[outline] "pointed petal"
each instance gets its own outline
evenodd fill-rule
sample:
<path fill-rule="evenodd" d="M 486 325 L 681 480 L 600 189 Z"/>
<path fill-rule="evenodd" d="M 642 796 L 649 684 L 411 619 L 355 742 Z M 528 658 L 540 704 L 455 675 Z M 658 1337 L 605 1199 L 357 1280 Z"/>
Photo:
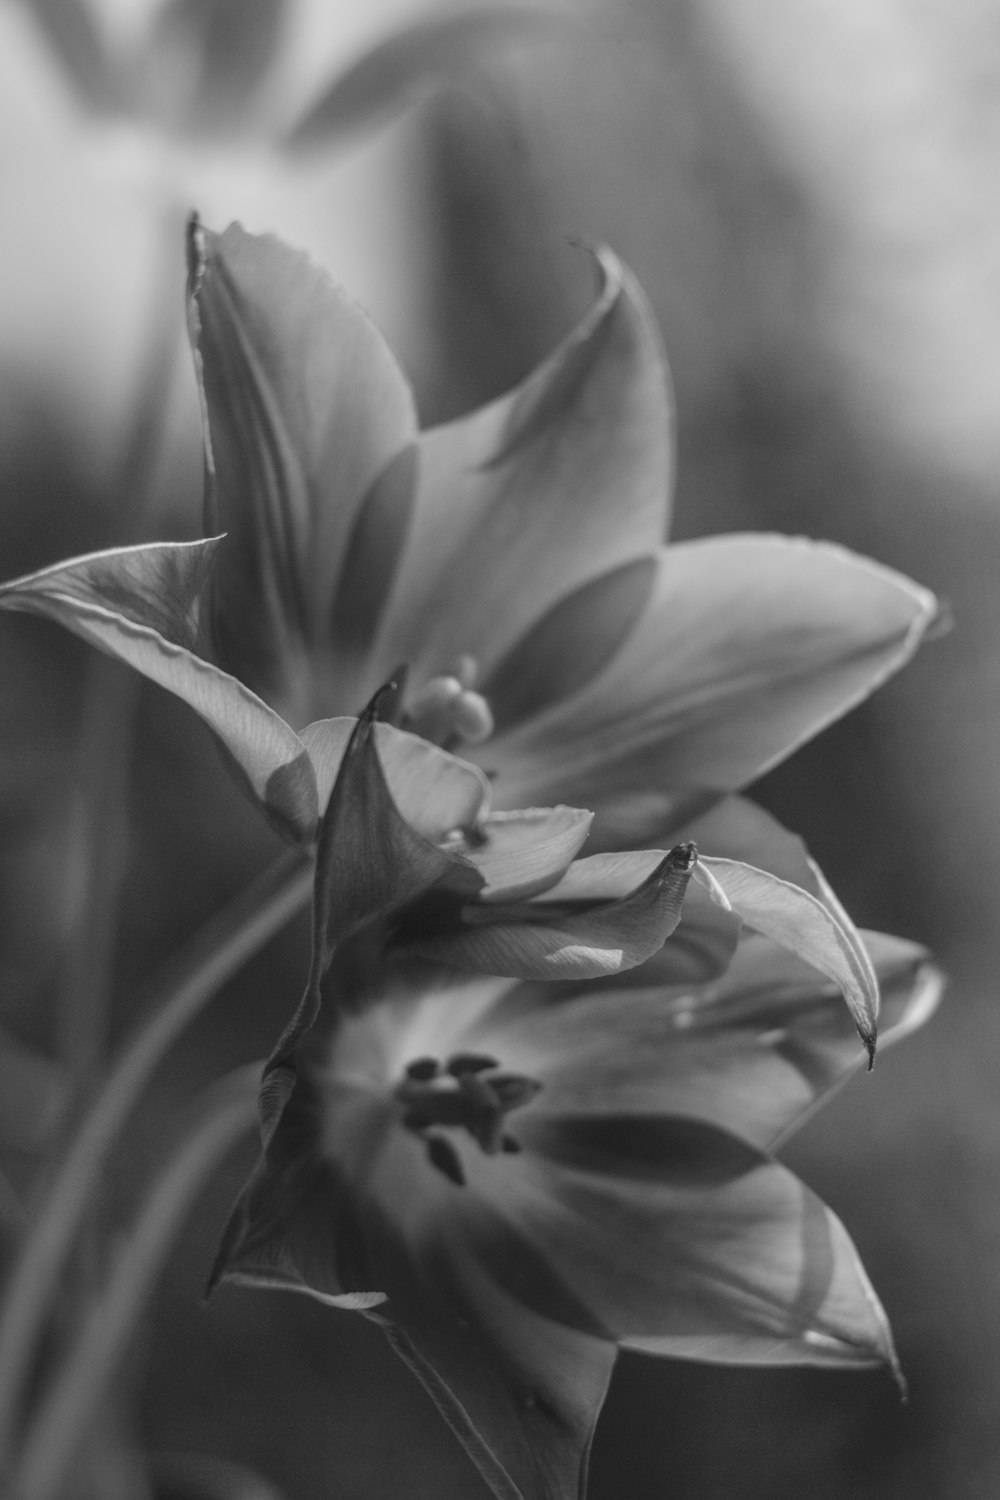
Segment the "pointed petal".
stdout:
<path fill-rule="evenodd" d="M 254 237 L 234 224 L 221 237 L 195 228 L 190 319 L 206 414 L 208 530 L 227 530 L 228 542 L 219 559 L 213 597 L 217 643 L 222 661 L 273 701 L 298 693 L 300 720 L 314 718 L 323 705 L 311 697 L 327 680 L 331 696 L 339 691 L 338 674 L 352 666 L 336 659 L 332 621 L 343 591 L 364 604 L 358 639 L 346 643 L 348 659 L 363 653 L 390 584 L 408 527 L 416 423 L 411 392 L 391 352 L 368 318 L 308 258 L 269 236 Z M 377 522 L 378 548 L 367 534 Z"/>
<path fill-rule="evenodd" d="M 677 1115 L 553 1115 L 528 1108 L 515 1117 L 521 1153 L 498 1171 L 478 1171 L 473 1186 L 513 1223 L 546 1264 L 561 1267 L 584 1307 L 616 1338 L 651 1352 L 731 1362 L 800 1363 L 847 1367 L 896 1362 L 886 1321 L 848 1236 L 835 1216 L 784 1167 L 717 1127 Z"/>
<path fill-rule="evenodd" d="M 685 844 L 663 856 L 650 875 L 621 899 L 573 903 L 550 898 L 566 884 L 567 877 L 542 898 L 517 905 L 484 904 L 463 907 L 461 923 L 437 934 L 408 933 L 407 948 L 416 955 L 484 973 L 529 979 L 584 979 L 617 973 L 641 963 L 658 951 L 678 925 L 685 891 L 695 862 L 693 847 Z"/>
<path fill-rule="evenodd" d="M 417 832 L 401 815 L 391 794 L 377 749 L 375 715 L 377 705 L 374 701 L 355 724 L 342 757 L 320 831 L 316 868 L 315 919 L 320 973 L 325 968 L 335 947 L 362 925 L 377 920 L 432 890 L 447 891 L 457 900 L 470 898 L 482 887 L 482 878 L 461 856 L 448 854 Z"/>
<path fill-rule="evenodd" d="M 410 660 L 418 681 L 446 669 L 459 652 L 473 656 L 485 678 L 558 601 L 589 581 L 657 550 L 666 527 L 671 473 L 671 404 L 665 363 L 653 316 L 637 283 L 609 252 L 601 252 L 602 290 L 593 308 L 555 353 L 513 393 L 465 418 L 422 435 L 421 472 L 413 529 L 379 653 L 391 672 L 399 660 Z M 558 797 L 522 799 L 521 805 L 563 800 Z"/>
<path fill-rule="evenodd" d="M 754 866 L 806 891 L 823 905 L 853 951 L 859 974 L 865 975 L 868 988 L 877 993 L 877 983 L 866 948 L 853 922 L 800 838 L 786 829 L 773 817 L 748 799 L 732 795 L 722 800 L 708 813 L 685 825 L 679 836 L 696 841 L 706 856 L 719 855 Z"/>
<path fill-rule="evenodd" d="M 933 597 L 900 575 L 834 546 L 784 536 L 721 536 L 675 545 L 662 552 L 658 579 L 649 606 L 625 645 L 608 667 L 576 696 L 490 744 L 491 764 L 498 769 L 497 800 L 500 806 L 553 799 L 552 780 L 558 780 L 560 798 L 601 811 L 606 800 L 620 800 L 627 791 L 735 790 L 753 780 L 866 696 L 910 657 L 936 611 Z"/>
<path fill-rule="evenodd" d="M 559 600 L 507 653 L 479 688 L 489 703 L 496 729 L 500 731 L 545 710 L 578 691 L 614 658 L 645 609 L 657 572 L 656 560 L 649 556 L 636 559 L 585 583 Z"/>
<path fill-rule="evenodd" d="M 404 820 L 426 839 L 438 843 L 457 830 L 470 829 L 477 823 L 489 801 L 489 783 L 478 768 L 458 759 L 420 737 L 378 721 L 374 741 L 392 799 Z M 318 721 L 306 727 L 300 736 L 314 764 L 321 807 L 326 806 L 357 720 L 351 717 Z"/>
<path fill-rule="evenodd" d="M 879 1001 L 877 981 L 868 956 L 843 926 L 831 907 L 799 887 L 737 861 L 709 858 L 700 861 L 695 877 L 721 891 L 722 904 L 728 903 L 742 920 L 832 979 L 839 986 L 872 1062 L 875 1047 Z"/>
<path fill-rule="evenodd" d="M 853 1026 L 836 988 L 803 962 L 760 935 L 745 935 L 727 971 L 713 983 L 695 991 L 673 990 L 657 985 L 653 962 L 626 977 L 635 982 L 650 972 L 649 985 L 588 986 L 587 991 L 561 1004 L 527 987 L 509 992 L 474 1023 L 463 1045 L 503 1059 L 505 1067 L 537 1078 L 543 1089 L 532 1110 L 537 1113 L 678 1114 L 721 1127 L 762 1149 L 772 1149 L 864 1061 Z M 866 934 L 882 987 L 881 1044 L 889 1045 L 925 1022 L 940 997 L 941 978 L 919 946 L 879 934 Z"/>
<path fill-rule="evenodd" d="M 319 811 L 313 773 L 302 742 L 289 725 L 239 681 L 204 658 L 207 647 L 206 597 L 221 542 L 217 540 L 193 543 L 155 544 L 100 552 L 50 567 L 0 587 L 0 607 L 38 614 L 54 620 L 183 699 L 211 726 L 241 772 L 249 793 L 284 831 L 305 842 L 314 836 Z"/>
<path fill-rule="evenodd" d="M 209 1295 L 222 1281 L 267 1289 L 303 1291 L 328 1305 L 350 1310 L 366 1310 L 386 1300 L 383 1292 L 351 1290 L 343 1285 L 340 1263 L 349 1255 L 338 1225 L 339 1194 L 337 1184 L 319 1151 L 317 1095 L 307 1076 L 297 1080 L 256 1165 L 229 1216 L 209 1280 Z"/>

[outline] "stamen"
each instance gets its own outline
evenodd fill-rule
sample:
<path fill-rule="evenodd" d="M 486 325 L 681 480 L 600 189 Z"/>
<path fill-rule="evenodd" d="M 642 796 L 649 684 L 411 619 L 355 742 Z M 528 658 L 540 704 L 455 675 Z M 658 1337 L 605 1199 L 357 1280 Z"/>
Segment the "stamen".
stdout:
<path fill-rule="evenodd" d="M 401 726 L 447 748 L 459 743 L 480 744 L 489 739 L 494 731 L 494 718 L 487 700 L 471 687 L 477 675 L 477 664 L 472 657 L 465 655 L 458 658 L 452 671 L 430 678 L 407 703 Z"/>
<path fill-rule="evenodd" d="M 452 1056 L 445 1065 L 447 1073 L 457 1078 L 464 1073 L 475 1073 L 499 1067 L 497 1060 L 485 1054 L 467 1053 L 459 1053 Z"/>
<path fill-rule="evenodd" d="M 470 744 L 482 744 L 492 736 L 495 726 L 492 712 L 486 699 L 477 692 L 464 690 L 451 707 L 451 716 L 454 729 L 460 740 Z"/>
<path fill-rule="evenodd" d="M 429 1081 L 437 1076 L 440 1071 L 440 1066 L 436 1060 L 430 1057 L 423 1057 L 413 1061 L 406 1066 L 406 1077 L 422 1082 Z"/>
<path fill-rule="evenodd" d="M 513 1154 L 521 1147 L 504 1129 L 508 1113 L 529 1103 L 542 1087 L 537 1081 L 520 1074 L 500 1071 L 497 1060 L 487 1054 L 457 1053 L 450 1058 L 443 1070 L 434 1058 L 420 1057 L 406 1065 L 404 1078 L 395 1089 L 395 1097 L 402 1109 L 402 1123 L 426 1142 L 429 1161 L 455 1183 L 464 1182 L 460 1159 L 453 1144 L 441 1133 L 442 1129 L 464 1129 L 486 1155 Z"/>

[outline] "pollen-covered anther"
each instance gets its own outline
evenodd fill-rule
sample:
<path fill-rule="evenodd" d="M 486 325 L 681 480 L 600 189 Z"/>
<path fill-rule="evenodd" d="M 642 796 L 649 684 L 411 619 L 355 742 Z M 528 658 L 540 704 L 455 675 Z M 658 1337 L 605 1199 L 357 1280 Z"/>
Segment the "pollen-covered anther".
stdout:
<path fill-rule="evenodd" d="M 494 733 L 494 718 L 487 699 L 472 687 L 476 674 L 476 665 L 472 658 L 462 656 L 456 664 L 454 671 L 430 678 L 414 695 L 406 705 L 403 727 L 424 738 L 448 748 L 460 743 L 482 744 Z"/>

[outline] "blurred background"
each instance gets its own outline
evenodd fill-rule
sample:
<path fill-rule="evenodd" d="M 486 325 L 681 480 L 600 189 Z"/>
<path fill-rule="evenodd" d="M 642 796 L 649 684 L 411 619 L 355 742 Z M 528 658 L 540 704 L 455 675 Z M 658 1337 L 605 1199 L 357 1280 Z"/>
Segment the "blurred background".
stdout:
<path fill-rule="evenodd" d="M 198 533 L 202 464 L 194 387 L 182 329 L 181 223 L 191 206 L 219 228 L 232 217 L 305 246 L 374 312 L 413 377 L 425 423 L 465 411 L 520 379 L 570 325 L 591 294 L 589 265 L 571 240 L 607 240 L 632 267 L 652 298 L 674 369 L 680 439 L 674 535 L 767 528 L 834 539 L 909 573 L 947 600 L 955 626 L 866 705 L 757 786 L 755 796 L 805 837 L 856 920 L 927 942 L 953 978 L 941 1015 L 833 1101 L 784 1154 L 847 1223 L 890 1314 L 912 1395 L 903 1407 L 888 1376 L 734 1371 L 624 1357 L 597 1435 L 593 1500 L 791 1496 L 980 1500 L 995 1496 L 1000 1475 L 1000 922 L 1000 479 L 1000 3 L 984 0 L 603 0 L 472 31 L 434 84 L 416 64 L 411 108 L 373 92 L 307 129 L 310 108 L 366 48 L 427 12 L 416 0 L 80 0 L 0 0 L 0 171 L 7 214 L 0 256 L 0 500 L 4 577 L 97 546 Z M 189 713 L 37 620 L 0 619 L 0 1024 L 35 1060 L 76 1058 L 76 1088 L 135 1017 L 135 987 L 277 850 Z M 141 1332 L 132 1368 L 142 1399 L 128 1419 L 149 1450 L 210 1453 L 253 1466 L 295 1500 L 472 1499 L 478 1481 L 424 1397 L 373 1330 L 302 1300 L 227 1290 L 200 1304 L 205 1269 L 252 1145 L 199 1202 Z M 301 982 L 302 931 L 291 928 L 214 1002 L 159 1077 L 114 1174 L 109 1212 L 123 1211 L 198 1084 L 266 1051 Z M 107 974 L 86 971 L 88 1032 L 80 1038 L 80 928 L 104 933 Z M 105 734 L 103 799 L 112 847 L 88 823 L 86 770 Z M 11 1178 L 28 1181 L 37 1141 L 11 1127 Z M 96 914 L 87 861 L 97 846 L 110 879 Z M 163 1496 L 190 1495 L 164 1459 Z M 135 740 L 103 728 L 135 721 Z"/>

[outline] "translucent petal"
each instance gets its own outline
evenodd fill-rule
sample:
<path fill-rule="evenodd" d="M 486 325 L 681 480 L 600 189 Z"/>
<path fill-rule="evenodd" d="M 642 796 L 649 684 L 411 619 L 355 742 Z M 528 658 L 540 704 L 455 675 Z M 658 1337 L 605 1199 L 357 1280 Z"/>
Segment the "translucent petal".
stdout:
<path fill-rule="evenodd" d="M 676 1115 L 553 1115 L 526 1109 L 516 1117 L 516 1134 L 523 1151 L 508 1164 L 485 1161 L 470 1183 L 470 1194 L 483 1194 L 545 1263 L 559 1268 L 588 1312 L 611 1336 L 668 1354 L 679 1339 L 687 1356 L 757 1362 L 764 1346 L 781 1345 L 784 1360 L 844 1367 L 896 1362 L 887 1324 L 848 1236 L 834 1215 L 784 1167 L 717 1127 Z M 452 1232 L 472 1242 L 471 1250 L 514 1284 L 519 1270 L 513 1257 L 497 1263 L 493 1247 L 478 1236 L 475 1222 L 456 1223 Z"/>
<path fill-rule="evenodd" d="M 487 903 L 462 908 L 461 921 L 436 934 L 408 933 L 408 949 L 415 954 L 466 969 L 528 979 L 586 979 L 631 969 L 658 951 L 677 926 L 692 866 L 688 845 L 663 856 L 650 874 L 620 899 L 571 902 L 551 898 L 566 885 L 566 879 L 541 898 L 519 904 Z"/>
<path fill-rule="evenodd" d="M 587 838 L 592 818 L 588 811 L 563 806 L 547 809 L 535 808 L 490 815 L 478 826 L 476 843 L 467 851 L 467 856 L 487 881 L 482 898 L 487 901 L 509 901 L 528 897 L 552 887 L 564 873 Z"/>
<path fill-rule="evenodd" d="M 462 1044 L 503 1058 L 505 1067 L 530 1074 L 544 1085 L 533 1112 L 634 1114 L 675 1113 L 713 1124 L 769 1150 L 864 1062 L 854 1027 L 836 988 L 802 961 L 759 935 L 744 935 L 726 973 L 709 985 L 686 991 L 655 984 L 655 972 L 646 987 L 588 985 L 586 992 L 556 1004 L 550 994 L 524 987 L 509 992 L 472 1025 Z M 926 1022 L 940 995 L 941 981 L 919 946 L 871 932 L 866 935 L 883 990 L 881 1044 L 891 1044 Z M 628 977 L 638 982 L 654 967 L 648 964 Z"/>
<path fill-rule="evenodd" d="M 871 1060 L 874 1054 L 879 1003 L 877 980 L 866 952 L 841 922 L 836 908 L 797 886 L 737 861 L 708 857 L 699 861 L 697 878 L 711 880 L 745 923 L 801 958 L 835 982 L 841 990 Z"/>
<path fill-rule="evenodd" d="M 416 424 L 410 389 L 386 344 L 364 313 L 309 259 L 269 236 L 253 237 L 234 224 L 222 236 L 196 231 L 190 314 L 207 422 L 207 528 L 229 533 L 217 567 L 213 600 L 216 641 L 223 663 L 301 723 L 335 707 L 359 708 L 337 676 L 353 669 L 350 662 L 338 664 L 330 622 L 341 590 L 366 598 L 372 629 L 408 530 Z M 378 512 L 382 548 L 376 552 L 359 536 L 369 504 Z M 365 643 L 351 641 L 353 654 Z"/>
<path fill-rule="evenodd" d="M 601 811 L 608 800 L 614 806 L 629 790 L 669 796 L 696 788 L 728 792 L 744 786 L 862 699 L 909 658 L 935 613 L 934 598 L 902 576 L 832 545 L 776 536 L 746 535 L 675 544 L 661 553 L 659 578 L 648 608 L 614 661 L 575 696 L 489 743 L 489 766 L 497 772 L 496 801 L 499 807 L 552 800 L 556 782 L 562 799 Z"/>
<path fill-rule="evenodd" d="M 489 798 L 489 784 L 478 768 L 459 760 L 417 736 L 384 723 L 375 724 L 375 742 L 394 803 L 404 819 L 424 837 L 436 843 L 457 830 L 471 828 L 483 814 Z M 356 722 L 352 717 L 318 721 L 306 727 L 300 734 L 315 767 L 320 805 L 325 808 Z"/>
<path fill-rule="evenodd" d="M 300 841 L 314 837 L 319 812 L 314 776 L 303 744 L 292 728 L 244 684 L 206 659 L 208 640 L 204 613 L 211 572 L 221 544 L 217 540 L 193 543 L 157 544 L 99 552 L 50 567 L 0 587 L 0 607 L 38 614 L 54 620 L 183 699 L 209 724 L 229 753 L 250 794 L 284 830 Z"/>
<path fill-rule="evenodd" d="M 651 311 L 633 277 L 606 251 L 601 257 L 603 288 L 595 306 L 550 358 L 511 394 L 472 415 L 422 434 L 420 480 L 413 527 L 379 651 L 388 671 L 400 660 L 410 660 L 418 682 L 439 672 L 461 651 L 476 659 L 485 680 L 509 651 L 567 594 L 621 565 L 656 552 L 666 528 L 672 465 L 671 403 L 665 362 Z M 563 800 L 557 797 L 521 799 L 520 806 Z"/>

